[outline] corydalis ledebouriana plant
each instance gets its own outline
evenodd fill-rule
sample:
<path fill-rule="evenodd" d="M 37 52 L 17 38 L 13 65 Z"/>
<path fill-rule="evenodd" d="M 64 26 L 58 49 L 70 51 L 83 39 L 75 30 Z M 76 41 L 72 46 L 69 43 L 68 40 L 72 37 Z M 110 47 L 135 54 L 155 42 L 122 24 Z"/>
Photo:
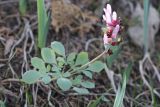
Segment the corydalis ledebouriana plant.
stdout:
<path fill-rule="evenodd" d="M 103 19 L 105 23 L 106 26 L 105 27 L 103 40 L 105 48 L 108 49 L 108 46 L 112 45 L 116 45 L 117 43 L 117 36 L 120 29 L 120 19 L 117 18 L 117 14 L 114 10 L 112 13 L 112 9 L 110 4 L 107 4 L 105 8 L 103 9 L 104 11 Z"/>

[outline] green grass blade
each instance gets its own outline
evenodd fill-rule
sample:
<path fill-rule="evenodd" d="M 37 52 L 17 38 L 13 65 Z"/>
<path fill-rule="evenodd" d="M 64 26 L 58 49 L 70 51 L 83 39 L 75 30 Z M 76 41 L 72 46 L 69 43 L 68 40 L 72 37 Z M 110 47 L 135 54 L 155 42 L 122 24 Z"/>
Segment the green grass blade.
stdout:
<path fill-rule="evenodd" d="M 100 102 L 101 102 L 102 96 L 100 97 L 95 100 L 90 102 L 87 106 L 88 107 L 97 107 Z"/>
<path fill-rule="evenodd" d="M 19 10 L 21 15 L 24 16 L 27 10 L 27 0 L 19 0 Z"/>
<path fill-rule="evenodd" d="M 125 95 L 126 85 L 129 78 L 132 66 L 132 64 L 130 63 L 127 68 L 126 68 L 124 73 L 123 76 L 122 87 L 119 87 L 115 100 L 114 105 L 113 107 L 122 107 L 123 101 Z"/>
<path fill-rule="evenodd" d="M 122 88 L 119 87 L 116 97 L 114 104 L 114 106 L 112 107 L 122 107 L 123 99 L 125 94 L 126 86 L 126 82 L 127 84 L 126 79 L 126 74 L 123 79 L 124 79 L 123 83 Z"/>
<path fill-rule="evenodd" d="M 44 0 L 37 0 L 37 4 L 38 16 L 38 47 L 41 48 L 45 47 L 47 34 L 48 30 L 48 25 L 49 27 L 48 20 L 49 19 L 46 12 Z"/>
<path fill-rule="evenodd" d="M 144 5 L 144 42 L 145 54 L 148 50 L 148 38 L 149 40 L 148 35 L 149 37 L 148 32 L 148 22 L 149 8 L 149 0 L 145 0 L 143 1 Z"/>

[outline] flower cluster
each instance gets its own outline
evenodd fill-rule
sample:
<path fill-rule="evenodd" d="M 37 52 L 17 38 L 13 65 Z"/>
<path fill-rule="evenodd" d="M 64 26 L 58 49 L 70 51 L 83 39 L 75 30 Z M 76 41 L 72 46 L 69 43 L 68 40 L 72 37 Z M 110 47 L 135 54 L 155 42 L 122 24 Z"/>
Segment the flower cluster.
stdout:
<path fill-rule="evenodd" d="M 104 38 L 103 36 L 104 45 L 111 45 L 109 44 L 114 45 L 116 44 L 116 40 L 118 33 L 120 29 L 120 21 L 117 17 L 117 14 L 114 10 L 112 13 L 112 9 L 110 4 L 106 4 L 108 5 L 103 9 L 104 11 L 103 19 L 105 22 L 106 26 L 105 30 L 106 29 L 104 32 Z"/>

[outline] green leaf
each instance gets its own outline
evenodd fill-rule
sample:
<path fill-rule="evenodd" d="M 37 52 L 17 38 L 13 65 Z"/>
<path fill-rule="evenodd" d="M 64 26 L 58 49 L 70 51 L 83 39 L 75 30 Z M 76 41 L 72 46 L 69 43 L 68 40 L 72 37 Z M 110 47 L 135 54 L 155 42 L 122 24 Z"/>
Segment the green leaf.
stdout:
<path fill-rule="evenodd" d="M 61 78 L 62 76 L 61 72 L 55 72 L 57 73 L 52 73 L 52 76 L 55 78 Z"/>
<path fill-rule="evenodd" d="M 61 71 L 61 68 L 57 67 L 58 66 L 54 66 L 53 68 L 52 66 L 52 71 L 59 72 Z"/>
<path fill-rule="evenodd" d="M 42 57 L 46 63 L 55 64 L 56 64 L 56 62 L 55 53 L 49 48 L 42 48 L 41 53 Z"/>
<path fill-rule="evenodd" d="M 36 83 L 43 75 L 41 73 L 34 70 L 30 70 L 26 72 L 22 75 L 22 81 L 27 82 L 25 83 L 31 84 Z"/>
<path fill-rule="evenodd" d="M 77 78 L 76 76 L 74 80 L 72 80 L 72 84 L 75 85 L 80 85 L 83 77 L 81 76 L 83 75 L 78 75 Z"/>
<path fill-rule="evenodd" d="M 77 53 L 73 52 L 74 53 L 70 53 L 67 58 L 67 63 L 71 65 L 75 64 L 74 63 L 74 61 L 76 57 Z"/>
<path fill-rule="evenodd" d="M 60 89 L 64 90 L 62 91 L 67 91 L 68 90 L 72 87 L 72 83 L 69 79 L 65 78 L 59 78 L 58 80 L 57 78 L 57 83 Z"/>
<path fill-rule="evenodd" d="M 72 89 L 77 92 L 79 94 L 89 94 L 89 93 L 88 89 L 84 88 L 73 87 L 75 88 Z"/>
<path fill-rule="evenodd" d="M 84 69 L 83 74 L 91 79 L 92 79 L 92 73 L 89 71 L 85 70 Z"/>
<path fill-rule="evenodd" d="M 90 102 L 88 106 L 87 104 L 87 107 L 97 107 L 100 102 L 101 102 L 102 96 L 100 97 L 95 100 Z"/>
<path fill-rule="evenodd" d="M 111 46 L 110 49 L 111 49 L 113 53 L 119 49 L 121 47 L 119 46 Z"/>
<path fill-rule="evenodd" d="M 70 77 L 71 75 L 71 73 L 69 72 L 65 72 L 63 75 L 63 77 Z"/>
<path fill-rule="evenodd" d="M 27 0 L 19 0 L 19 10 L 21 15 L 24 16 L 26 12 L 27 8 Z"/>
<path fill-rule="evenodd" d="M 38 69 L 43 70 L 45 69 L 45 64 L 43 60 L 37 57 L 35 57 L 31 59 L 31 63 L 33 67 Z"/>
<path fill-rule="evenodd" d="M 1 99 L 0 102 L 0 107 L 6 107 L 5 105 L 5 101 L 4 103 Z"/>
<path fill-rule="evenodd" d="M 61 62 L 65 64 L 65 59 L 62 57 L 58 57 L 57 60 L 59 62 Z"/>
<path fill-rule="evenodd" d="M 45 84 L 49 84 L 52 80 L 50 76 L 47 75 L 43 77 L 42 80 Z"/>
<path fill-rule="evenodd" d="M 104 63 L 103 63 L 100 61 L 96 61 L 90 65 L 90 66 L 86 69 L 91 71 L 94 72 L 99 72 L 103 70 L 104 68 Z"/>
<path fill-rule="evenodd" d="M 111 46 L 110 50 L 111 49 L 113 53 L 113 54 L 109 56 L 107 56 L 107 64 L 110 68 L 112 65 L 114 60 L 117 59 L 120 52 L 121 51 L 120 46 Z"/>
<path fill-rule="evenodd" d="M 125 73 L 122 75 L 126 75 L 126 79 L 127 77 L 126 81 L 128 82 L 132 69 L 132 63 L 131 61 L 128 65 L 128 66 L 123 72 Z"/>
<path fill-rule="evenodd" d="M 114 105 L 113 107 L 122 107 L 123 103 L 123 99 L 125 94 L 126 86 L 126 75 L 123 82 L 122 88 L 119 87 L 117 92 L 115 100 Z"/>
<path fill-rule="evenodd" d="M 57 59 L 58 65 L 61 69 L 65 63 L 65 59 L 62 57 L 58 57 Z"/>
<path fill-rule="evenodd" d="M 83 82 L 81 82 L 81 85 L 86 88 L 95 88 L 95 83 L 87 81 Z"/>
<path fill-rule="evenodd" d="M 107 102 L 109 102 L 109 98 L 108 100 L 104 95 L 101 96 L 102 98 L 101 97 L 102 101 Z"/>
<path fill-rule="evenodd" d="M 50 72 L 52 67 L 50 66 L 52 65 L 47 65 L 47 66 L 46 70 L 47 68 L 47 72 Z"/>
<path fill-rule="evenodd" d="M 88 54 L 87 52 L 80 52 L 77 56 L 76 60 L 75 65 L 82 65 L 87 63 L 88 61 L 89 63 Z"/>
<path fill-rule="evenodd" d="M 62 43 L 57 41 L 55 41 L 51 43 L 51 46 L 54 51 L 58 54 L 63 56 L 64 58 L 65 56 L 65 49 Z"/>
<path fill-rule="evenodd" d="M 47 12 L 46 12 L 44 0 L 37 0 L 37 4 L 38 18 L 38 46 L 39 48 L 43 48 L 44 47 L 46 43 L 46 39 L 49 27 L 50 17 L 47 16 Z"/>
<path fill-rule="evenodd" d="M 55 72 L 51 74 L 53 75 L 51 76 L 58 78 L 62 77 L 61 68 L 60 68 L 56 66 L 52 67 L 52 72 Z"/>

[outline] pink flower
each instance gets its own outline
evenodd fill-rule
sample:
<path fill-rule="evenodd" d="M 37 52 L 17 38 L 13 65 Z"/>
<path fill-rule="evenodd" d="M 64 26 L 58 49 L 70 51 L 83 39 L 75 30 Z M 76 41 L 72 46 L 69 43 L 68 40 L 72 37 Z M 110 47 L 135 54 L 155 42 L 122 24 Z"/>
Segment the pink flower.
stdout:
<path fill-rule="evenodd" d="M 117 14 L 114 10 L 112 13 L 112 9 L 110 4 L 107 4 L 105 8 L 103 9 L 104 11 L 103 20 L 105 21 L 107 30 L 106 31 L 104 34 L 103 40 L 104 42 L 104 44 L 112 44 L 110 45 L 115 44 L 117 43 L 111 39 L 116 39 L 119 31 L 120 29 L 120 21 L 121 20 L 117 19 Z M 116 43 L 113 43 L 114 42 Z"/>
<path fill-rule="evenodd" d="M 106 23 L 106 25 L 114 26 L 112 22 L 116 22 L 117 20 L 117 13 L 114 11 L 112 14 L 112 9 L 110 4 L 107 4 L 106 8 L 103 9 L 105 14 L 103 15 L 103 19 Z"/>

